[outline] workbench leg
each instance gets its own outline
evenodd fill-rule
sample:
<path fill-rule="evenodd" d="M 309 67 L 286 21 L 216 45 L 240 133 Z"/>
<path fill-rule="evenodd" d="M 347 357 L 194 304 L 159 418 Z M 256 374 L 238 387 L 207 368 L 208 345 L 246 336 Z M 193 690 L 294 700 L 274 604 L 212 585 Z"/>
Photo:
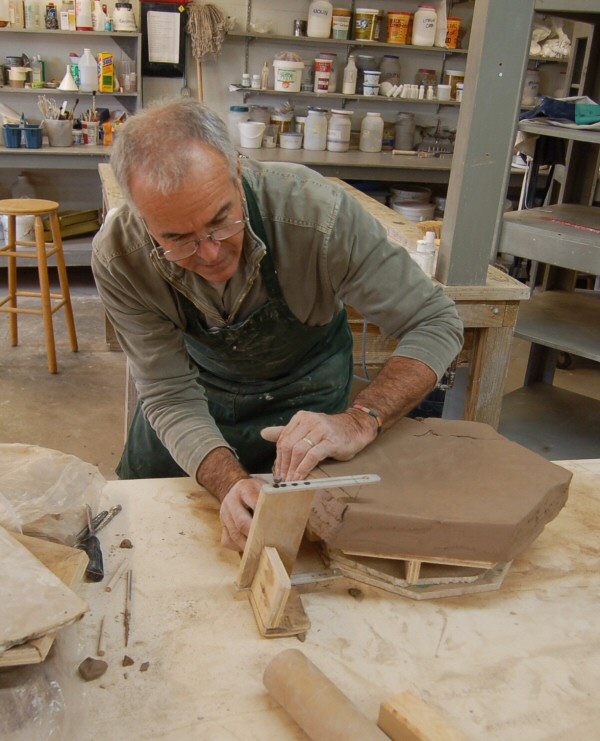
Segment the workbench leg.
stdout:
<path fill-rule="evenodd" d="M 497 429 L 499 423 L 503 391 L 509 363 L 511 344 L 514 332 L 514 325 L 508 326 L 479 328 L 475 333 L 465 411 L 465 420 L 487 423 Z"/>
<path fill-rule="evenodd" d="M 534 343 L 532 343 L 525 378 L 524 385 L 527 386 L 539 382 L 552 385 L 558 358 L 558 350 Z"/>

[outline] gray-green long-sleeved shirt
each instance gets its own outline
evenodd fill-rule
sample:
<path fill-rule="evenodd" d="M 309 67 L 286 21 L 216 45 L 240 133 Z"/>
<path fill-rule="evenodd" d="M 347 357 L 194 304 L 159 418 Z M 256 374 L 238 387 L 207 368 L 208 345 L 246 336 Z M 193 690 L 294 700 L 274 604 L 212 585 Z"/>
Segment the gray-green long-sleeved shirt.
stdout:
<path fill-rule="evenodd" d="M 385 229 L 348 192 L 309 169 L 293 164 L 262 163 L 244 160 L 243 175 L 256 197 L 284 297 L 294 315 L 309 326 L 327 325 L 345 304 L 354 308 L 386 334 L 399 340 L 394 354 L 423 361 L 440 378 L 462 346 L 462 325 L 452 301 L 424 274 L 403 248 L 389 242 Z M 111 214 L 94 240 L 92 266 L 100 295 L 128 361 L 147 418 L 177 463 L 193 477 L 205 456 L 215 448 L 227 446 L 209 412 L 206 397 L 184 343 L 185 318 L 177 298 L 178 290 L 191 299 L 205 318 L 207 327 L 233 325 L 248 316 L 267 299 L 259 268 L 266 248 L 248 226 L 239 268 L 222 293 L 198 275 L 153 254 L 151 241 L 140 218 L 125 205 Z"/>

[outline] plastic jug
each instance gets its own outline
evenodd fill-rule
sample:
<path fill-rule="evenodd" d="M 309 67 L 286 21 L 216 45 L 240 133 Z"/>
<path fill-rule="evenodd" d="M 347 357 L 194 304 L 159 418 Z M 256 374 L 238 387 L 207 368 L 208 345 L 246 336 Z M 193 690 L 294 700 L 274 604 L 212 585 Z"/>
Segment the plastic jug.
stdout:
<path fill-rule="evenodd" d="M 94 92 L 98 90 L 98 69 L 97 62 L 89 48 L 85 48 L 79 63 L 79 74 L 80 82 L 79 89 L 83 92 Z"/>

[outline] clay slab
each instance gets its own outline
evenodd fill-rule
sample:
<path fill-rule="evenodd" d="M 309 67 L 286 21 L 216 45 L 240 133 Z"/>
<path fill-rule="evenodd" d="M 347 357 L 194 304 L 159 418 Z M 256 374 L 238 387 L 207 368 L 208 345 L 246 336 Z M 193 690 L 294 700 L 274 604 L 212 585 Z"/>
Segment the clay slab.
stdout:
<path fill-rule="evenodd" d="M 347 553 L 393 557 L 427 558 L 498 563 L 510 561 L 527 547 L 565 505 L 572 473 L 498 434 L 493 428 L 482 423 L 436 419 L 417 420 L 403 419 L 354 459 L 346 462 L 328 461 L 315 470 L 314 477 L 377 473 L 382 483 L 366 486 L 358 491 L 333 489 L 317 493 L 308 527 L 331 548 Z"/>

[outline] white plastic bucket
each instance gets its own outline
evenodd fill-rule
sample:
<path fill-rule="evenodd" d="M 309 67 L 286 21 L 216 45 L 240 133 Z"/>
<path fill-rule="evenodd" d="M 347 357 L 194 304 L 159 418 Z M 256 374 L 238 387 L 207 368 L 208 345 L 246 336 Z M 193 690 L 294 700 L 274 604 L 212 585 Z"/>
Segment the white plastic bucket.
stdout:
<path fill-rule="evenodd" d="M 302 72 L 304 68 L 304 62 L 300 62 L 280 60 L 275 59 L 273 62 L 274 74 L 274 88 L 276 91 L 291 92 L 300 92 L 301 88 Z"/>
<path fill-rule="evenodd" d="M 262 143 L 262 139 L 266 126 L 263 122 L 254 122 L 249 121 L 245 122 L 239 122 L 238 125 L 240 133 L 240 146 L 244 148 L 260 148 Z"/>

